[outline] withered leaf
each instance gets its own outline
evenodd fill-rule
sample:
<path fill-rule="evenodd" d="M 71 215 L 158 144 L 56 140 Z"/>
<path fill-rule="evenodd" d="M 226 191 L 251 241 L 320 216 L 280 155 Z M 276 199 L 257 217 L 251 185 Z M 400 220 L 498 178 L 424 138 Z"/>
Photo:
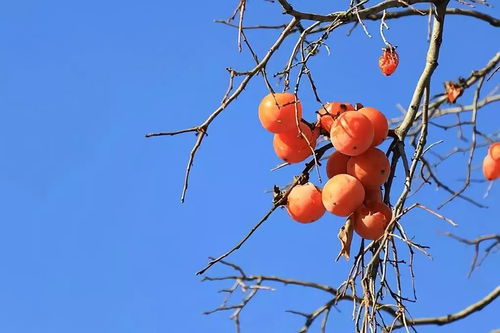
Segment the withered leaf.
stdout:
<path fill-rule="evenodd" d="M 354 221 L 354 214 L 351 214 L 346 220 L 345 224 L 340 228 L 337 237 L 339 238 L 341 245 L 341 249 L 336 259 L 337 262 L 341 256 L 344 256 L 348 261 L 350 257 L 350 249 L 353 235 Z"/>
<path fill-rule="evenodd" d="M 451 81 L 447 81 L 446 83 L 445 81 L 445 88 L 448 100 L 451 103 L 455 103 L 456 99 L 462 95 L 463 93 L 463 88 L 462 86 Z"/>

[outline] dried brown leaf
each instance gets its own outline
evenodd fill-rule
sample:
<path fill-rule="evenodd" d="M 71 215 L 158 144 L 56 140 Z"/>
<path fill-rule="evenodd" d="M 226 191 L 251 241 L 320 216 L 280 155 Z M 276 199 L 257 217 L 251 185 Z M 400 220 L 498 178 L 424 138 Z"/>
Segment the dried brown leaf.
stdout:
<path fill-rule="evenodd" d="M 344 225 L 341 227 L 337 236 L 339 238 L 341 245 L 341 249 L 336 259 L 338 261 L 341 256 L 344 256 L 348 261 L 350 257 L 350 249 L 353 235 L 354 223 L 354 214 L 351 214 L 347 219 Z"/>

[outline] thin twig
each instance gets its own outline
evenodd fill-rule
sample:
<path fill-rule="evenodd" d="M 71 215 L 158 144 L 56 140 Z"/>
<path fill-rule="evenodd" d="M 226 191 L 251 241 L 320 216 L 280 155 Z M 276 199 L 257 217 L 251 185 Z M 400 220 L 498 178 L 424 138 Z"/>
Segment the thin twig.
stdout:
<path fill-rule="evenodd" d="M 466 178 L 463 186 L 444 202 L 438 206 L 438 210 L 444 206 L 458 196 L 464 192 L 468 187 L 470 183 L 472 163 L 473 158 L 476 147 L 476 133 L 477 135 L 476 125 L 478 106 L 477 108 L 480 92 L 485 78 L 484 76 L 479 80 L 474 96 L 473 105 L 474 105 L 471 122 L 473 124 L 472 131 L 472 141 L 470 149 L 469 158 L 467 162 L 466 174 Z"/>
<path fill-rule="evenodd" d="M 495 241 L 491 245 L 486 248 L 485 253 L 483 260 L 491 251 L 491 250 L 500 245 L 500 234 L 494 234 L 484 235 L 471 240 L 460 237 L 446 231 L 445 235 L 468 245 L 474 245 L 474 255 L 470 267 L 468 274 L 469 278 L 476 267 L 480 266 L 477 264 L 479 255 L 480 245 L 484 242 L 492 240 Z"/>

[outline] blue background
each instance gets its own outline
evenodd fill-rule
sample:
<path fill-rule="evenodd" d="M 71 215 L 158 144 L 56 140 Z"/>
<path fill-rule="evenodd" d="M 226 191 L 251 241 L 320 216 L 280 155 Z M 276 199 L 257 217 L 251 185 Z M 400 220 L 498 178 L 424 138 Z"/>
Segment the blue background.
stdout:
<path fill-rule="evenodd" d="M 193 274 L 205 264 L 208 256 L 218 255 L 232 246 L 271 206 L 270 190 L 274 184 L 284 186 L 302 168 L 301 164 L 270 173 L 269 169 L 280 163 L 271 148 L 272 135 L 261 128 L 257 116 L 258 101 L 267 93 L 261 77 L 255 77 L 242 95 L 211 125 L 208 136 L 196 157 L 186 204 L 179 203 L 186 161 L 195 135 L 144 139 L 146 132 L 182 129 L 201 123 L 217 106 L 227 86 L 227 65 L 243 72 L 254 65 L 248 52 L 237 53 L 235 29 L 212 22 L 229 16 L 238 2 L 118 1 L 1 1 L 0 5 L 0 150 L 1 217 L 0 244 L 0 331 L 29 333 L 84 332 L 233 332 L 228 312 L 206 316 L 201 313 L 218 306 L 224 297 L 216 291 L 231 284 L 203 282 Z M 442 315 L 454 312 L 481 298 L 497 286 L 500 269 L 498 255 L 492 255 L 470 278 L 466 278 L 473 249 L 441 235 L 448 230 L 467 238 L 498 231 L 500 186 L 495 185 L 486 199 L 482 199 L 488 183 L 474 183 L 466 194 L 491 207 L 483 210 L 458 199 L 441 210 L 460 224 L 456 228 L 426 213 L 415 211 L 405 217 L 403 223 L 415 241 L 431 246 L 433 261 L 417 253 L 415 263 L 418 303 L 408 305 L 414 317 Z M 382 45 L 377 23 L 366 22 L 373 38 L 368 38 L 359 27 L 347 38 L 348 26 L 336 30 L 327 42 L 333 52 L 329 57 L 323 49 L 310 65 L 322 99 L 359 102 L 382 109 L 390 118 L 401 115 L 395 104 L 407 105 L 425 61 L 427 18 L 411 17 L 389 22 L 388 40 L 397 45 L 401 60 L 397 73 L 390 77 L 381 76 L 376 64 Z M 251 274 L 267 274 L 315 281 L 336 286 L 346 277 L 351 262 L 333 261 L 340 248 L 336 235 L 343 220 L 329 215 L 309 226 L 292 222 L 282 209 L 272 216 L 242 249 L 229 258 Z M 447 17 L 442 52 L 433 82 L 433 94 L 442 93 L 442 81 L 455 79 L 483 66 L 498 51 L 494 41 L 499 35 L 489 24 L 466 17 Z M 326 295 L 298 287 L 275 285 L 278 290 L 261 292 L 241 314 L 243 332 L 294 332 L 302 326 L 304 318 L 284 312 L 287 308 L 310 313 L 328 299 Z M 423 332 L 485 332 L 500 327 L 498 301 L 470 318 L 441 328 L 421 327 Z M 257 0 L 248 3 L 247 24 L 280 24 L 288 21 L 278 4 Z M 443 180 L 456 189 L 464 182 L 466 155 L 458 154 L 438 168 Z M 351 304 L 343 302 L 330 314 L 329 331 L 351 332 Z M 479 112 L 479 130 L 490 133 L 499 130 L 498 106 L 490 105 Z M 432 185 L 410 199 L 434 208 L 449 195 Z M 444 154 L 459 143 L 455 133 L 432 128 L 429 142 L 445 139 L 434 151 Z M 276 37 L 278 31 L 247 32 L 260 58 Z M 295 37 L 284 43 L 267 70 L 271 74 L 281 70 Z M 301 94 L 306 119 L 312 120 L 319 106 L 305 84 Z M 297 5 L 297 9 L 327 13 L 333 9 L 321 1 Z M 481 179 L 480 165 L 485 148 L 477 150 L 472 178 Z M 222 266 L 215 266 L 207 273 L 212 277 L 233 272 Z M 481 96 L 488 94 L 498 81 L 498 76 L 486 83 Z M 458 102 L 470 105 L 473 95 L 468 91 Z M 403 275 L 406 287 L 411 286 L 407 270 Z M 480 9 L 498 16 L 498 9 Z M 279 91 L 278 80 L 271 81 Z M 395 181 L 403 182 L 401 172 Z"/>

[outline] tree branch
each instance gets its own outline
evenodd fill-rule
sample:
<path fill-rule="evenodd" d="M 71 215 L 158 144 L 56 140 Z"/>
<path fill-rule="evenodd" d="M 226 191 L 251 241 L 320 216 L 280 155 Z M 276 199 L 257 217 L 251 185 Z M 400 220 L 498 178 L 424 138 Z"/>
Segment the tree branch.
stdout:
<path fill-rule="evenodd" d="M 345 23 L 354 22 L 358 22 L 359 18 L 364 19 L 371 15 L 377 14 L 388 8 L 407 7 L 413 4 L 420 3 L 428 3 L 433 1 L 425 0 L 412 0 L 408 1 L 388 0 L 379 3 L 371 7 L 360 10 L 356 13 L 349 13 L 344 11 L 331 13 L 326 15 L 302 12 L 296 10 L 285 0 L 279 0 L 279 1 L 283 8 L 285 13 L 302 20 L 310 20 L 320 22 L 330 22 L 339 20 Z M 356 5 L 360 6 L 368 1 L 362 1 Z"/>
<path fill-rule="evenodd" d="M 422 98 L 424 88 L 429 84 L 431 76 L 438 65 L 439 52 L 442 41 L 443 30 L 444 26 L 444 21 L 448 0 L 439 2 L 436 6 L 436 13 L 431 40 L 427 54 L 426 64 L 422 73 L 419 79 L 407 112 L 401 124 L 395 129 L 395 133 L 399 138 L 402 141 L 413 124 L 419 110 L 420 102 Z"/>
<path fill-rule="evenodd" d="M 292 19 L 281 33 L 274 43 L 260 62 L 250 71 L 246 73 L 246 75 L 234 92 L 229 96 L 223 100 L 221 104 L 200 126 L 196 127 L 198 134 L 197 139 L 190 153 L 190 156 L 187 164 L 184 184 L 181 196 L 181 202 L 184 202 L 187 190 L 190 173 L 194 158 L 202 142 L 206 135 L 208 128 L 214 119 L 232 102 L 241 94 L 249 82 L 253 77 L 264 69 L 267 63 L 274 53 L 280 46 L 284 40 L 295 27 L 299 21 L 295 18 Z M 175 134 L 177 134 L 192 131 L 192 129 L 188 130 L 182 130 Z M 157 136 L 161 134 L 151 135 L 148 136 Z M 173 134 L 164 134 L 167 135 L 175 135 Z"/>
<path fill-rule="evenodd" d="M 486 22 L 495 27 L 500 27 L 500 20 L 496 18 L 481 12 L 472 10 L 467 10 L 456 8 L 450 8 L 446 9 L 446 15 L 456 15 L 467 16 L 482 20 Z M 429 15 L 430 10 L 421 10 L 417 11 L 411 9 L 407 10 L 391 12 L 387 12 L 384 19 L 397 19 L 402 17 L 413 16 L 424 16 Z M 371 20 L 379 20 L 382 18 L 382 14 L 376 14 L 374 15 L 369 15 L 364 19 Z"/>
<path fill-rule="evenodd" d="M 468 274 L 468 277 L 470 277 L 475 268 L 479 267 L 480 265 L 492 250 L 500 245 L 500 234 L 494 234 L 484 235 L 471 240 L 460 237 L 448 232 L 445 235 L 465 244 L 474 246 L 474 253 L 473 258 L 471 262 L 470 267 Z M 484 242 L 490 241 L 491 240 L 495 241 L 489 245 L 484 251 L 484 255 L 482 259 L 478 261 L 480 249 L 480 245 Z"/>
<path fill-rule="evenodd" d="M 211 259 L 207 265 L 202 269 L 197 272 L 196 275 L 201 275 L 212 266 L 228 256 L 240 248 L 252 235 L 269 217 L 279 206 L 286 204 L 288 196 L 291 191 L 296 185 L 304 183 L 309 177 L 309 173 L 316 164 L 316 161 L 319 160 L 328 149 L 332 148 L 332 144 L 328 144 L 316 150 L 315 156 L 312 160 L 307 163 L 300 176 L 296 177 L 289 187 L 284 193 L 280 193 L 275 199 L 272 207 L 252 228 L 235 246 L 226 252 L 215 259 Z"/>
<path fill-rule="evenodd" d="M 407 325 L 412 326 L 433 324 L 438 325 L 445 325 L 464 318 L 476 312 L 481 310 L 495 300 L 500 294 L 500 287 L 496 287 L 496 288 L 482 299 L 475 303 L 456 313 L 443 316 L 439 317 L 434 317 L 413 319 L 407 319 Z M 404 327 L 403 323 L 399 323 L 394 326 L 394 329 Z"/>

